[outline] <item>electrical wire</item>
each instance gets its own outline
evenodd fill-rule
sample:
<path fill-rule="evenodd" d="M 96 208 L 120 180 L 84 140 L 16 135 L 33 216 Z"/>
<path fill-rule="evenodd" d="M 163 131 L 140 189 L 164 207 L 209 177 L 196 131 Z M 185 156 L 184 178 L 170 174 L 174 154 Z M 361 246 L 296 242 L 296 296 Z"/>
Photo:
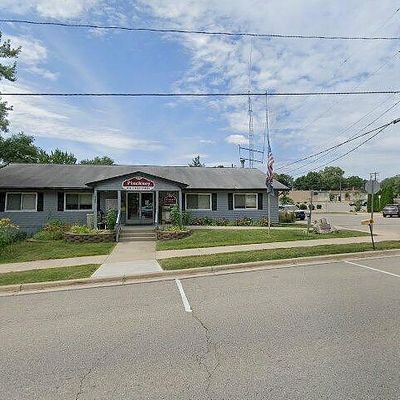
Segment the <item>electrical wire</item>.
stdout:
<path fill-rule="evenodd" d="M 210 31 L 200 30 L 179 29 L 169 28 L 156 28 L 134 27 L 111 25 L 88 24 L 78 23 L 69 23 L 27 20 L 21 19 L 0 19 L 0 22 L 6 23 L 23 24 L 49 26 L 73 28 L 86 28 L 93 29 L 116 30 L 135 32 L 171 33 L 174 34 L 190 34 L 216 36 L 251 37 L 262 38 L 310 39 L 333 40 L 366 40 L 370 41 L 381 40 L 400 40 L 400 36 L 352 36 L 336 35 L 332 36 L 326 35 L 314 35 L 292 34 L 255 33 L 249 32 Z"/>
<path fill-rule="evenodd" d="M 94 93 L 86 93 L 49 92 L 5 92 L 1 92 L 0 96 L 37 96 L 60 97 L 229 97 L 252 96 L 265 96 L 265 91 L 263 92 L 242 92 L 208 93 L 204 92 L 190 93 L 137 93 L 133 92 L 107 93 L 102 92 Z M 339 91 L 317 92 L 268 92 L 268 96 L 326 96 L 349 95 L 368 95 L 391 94 L 399 94 L 400 90 L 369 90 L 367 91 Z"/>

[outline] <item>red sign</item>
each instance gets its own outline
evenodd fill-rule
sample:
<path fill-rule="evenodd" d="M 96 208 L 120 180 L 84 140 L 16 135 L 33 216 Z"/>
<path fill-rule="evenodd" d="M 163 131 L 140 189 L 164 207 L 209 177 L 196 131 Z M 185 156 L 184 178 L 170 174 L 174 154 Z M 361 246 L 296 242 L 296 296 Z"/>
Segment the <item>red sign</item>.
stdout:
<path fill-rule="evenodd" d="M 168 194 L 168 195 L 164 197 L 163 201 L 163 205 L 170 206 L 168 205 L 173 205 L 177 204 L 177 198 L 176 196 L 172 194 Z"/>
<path fill-rule="evenodd" d="M 127 179 L 122 182 L 122 186 L 124 189 L 131 190 L 153 190 L 155 186 L 155 182 L 144 177 L 133 177 L 128 179 Z"/>

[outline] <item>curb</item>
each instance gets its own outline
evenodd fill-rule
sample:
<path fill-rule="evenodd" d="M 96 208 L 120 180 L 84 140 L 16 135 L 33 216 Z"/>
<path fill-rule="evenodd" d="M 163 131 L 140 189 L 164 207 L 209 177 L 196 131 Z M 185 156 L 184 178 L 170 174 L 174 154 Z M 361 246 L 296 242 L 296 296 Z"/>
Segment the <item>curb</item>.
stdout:
<path fill-rule="evenodd" d="M 344 253 L 333 255 L 294 258 L 277 260 L 271 260 L 243 263 L 175 270 L 168 270 L 144 274 L 119 277 L 95 278 L 86 278 L 63 281 L 42 282 L 0 286 L 0 297 L 18 295 L 77 289 L 84 289 L 100 287 L 121 286 L 139 283 L 165 281 L 177 279 L 185 279 L 197 277 L 255 271 L 325 264 L 345 260 L 364 259 L 372 255 L 376 257 L 383 256 L 393 256 L 400 255 L 400 249 L 392 249 L 390 250 L 369 251 L 356 253 Z"/>

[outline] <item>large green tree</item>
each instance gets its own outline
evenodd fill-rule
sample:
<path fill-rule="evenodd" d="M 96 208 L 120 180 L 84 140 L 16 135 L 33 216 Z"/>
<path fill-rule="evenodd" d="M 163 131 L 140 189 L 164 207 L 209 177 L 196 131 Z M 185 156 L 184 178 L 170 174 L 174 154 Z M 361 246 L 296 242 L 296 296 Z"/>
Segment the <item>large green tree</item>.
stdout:
<path fill-rule="evenodd" d="M 114 160 L 111 158 L 107 156 L 103 156 L 101 157 L 97 156 L 92 159 L 87 159 L 81 160 L 80 164 L 89 165 L 112 165 L 114 164 Z"/>
<path fill-rule="evenodd" d="M 77 160 L 77 158 L 71 153 L 66 152 L 68 151 L 63 151 L 59 149 L 56 149 L 47 154 L 44 150 L 40 150 L 38 160 L 40 163 L 53 164 L 76 164 Z"/>
<path fill-rule="evenodd" d="M 10 41 L 11 40 L 2 40 L 2 34 L 0 31 L 0 60 L 14 60 L 14 61 L 4 63 L 0 61 L 0 81 L 3 79 L 13 82 L 16 80 L 16 63 L 15 59 L 17 58 L 21 50 L 21 47 L 13 48 Z M 9 110 L 12 110 L 12 106 L 9 106 L 7 102 L 1 100 L 0 96 L 0 131 L 4 132 L 8 132 L 9 122 L 7 118 Z"/>
<path fill-rule="evenodd" d="M 37 148 L 34 144 L 34 138 L 23 133 L 15 134 L 7 138 L 2 138 L 0 135 L 0 161 L 4 163 L 8 163 L 12 162 L 17 163 L 34 163 L 38 162 L 40 149 Z"/>
<path fill-rule="evenodd" d="M 345 178 L 344 182 L 346 183 L 344 184 L 342 184 L 342 186 L 347 188 L 348 189 L 357 189 L 362 190 L 364 189 L 366 180 L 358 176 L 352 176 Z"/>
<path fill-rule="evenodd" d="M 321 183 L 321 189 L 326 190 L 337 190 L 343 185 L 344 181 L 343 177 L 344 173 L 343 169 L 339 167 L 332 166 L 324 167 L 324 170 L 320 171 Z"/>
<path fill-rule="evenodd" d="M 278 174 L 280 173 L 274 173 L 274 179 L 275 179 L 286 186 L 292 189 L 294 181 L 293 177 L 287 174 L 282 174 L 284 173 Z"/>
<path fill-rule="evenodd" d="M 294 181 L 294 187 L 299 190 L 320 190 L 322 187 L 321 174 L 318 172 L 310 172 L 306 175 L 302 176 L 298 178 Z"/>

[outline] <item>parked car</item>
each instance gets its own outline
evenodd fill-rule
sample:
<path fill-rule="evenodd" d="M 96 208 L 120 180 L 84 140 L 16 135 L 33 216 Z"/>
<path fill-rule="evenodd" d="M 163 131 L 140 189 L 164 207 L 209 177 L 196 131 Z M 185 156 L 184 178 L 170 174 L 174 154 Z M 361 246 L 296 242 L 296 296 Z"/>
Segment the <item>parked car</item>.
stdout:
<path fill-rule="evenodd" d="M 295 209 L 294 213 L 296 217 L 296 219 L 301 220 L 305 220 L 306 216 L 306 214 L 305 210 L 298 210 L 300 209 L 296 210 Z"/>
<path fill-rule="evenodd" d="M 301 220 L 305 220 L 305 219 L 308 214 L 307 210 L 301 210 L 295 205 L 279 205 L 279 209 L 282 211 L 286 211 L 294 214 L 296 218 L 296 219 Z"/>
<path fill-rule="evenodd" d="M 387 217 L 388 216 L 392 217 L 395 216 L 400 217 L 400 205 L 394 204 L 390 204 L 392 205 L 386 205 L 382 210 L 383 217 Z"/>

